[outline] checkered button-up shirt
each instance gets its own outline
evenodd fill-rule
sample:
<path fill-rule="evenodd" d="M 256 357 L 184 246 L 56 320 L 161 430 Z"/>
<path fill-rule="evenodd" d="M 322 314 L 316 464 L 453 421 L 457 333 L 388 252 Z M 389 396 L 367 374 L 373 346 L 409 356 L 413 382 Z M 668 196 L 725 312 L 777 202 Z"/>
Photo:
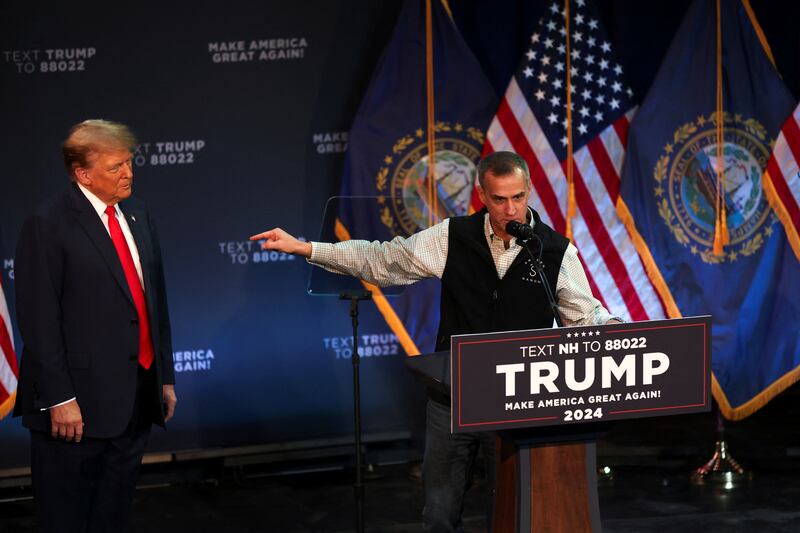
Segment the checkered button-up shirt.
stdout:
<path fill-rule="evenodd" d="M 441 279 L 446 265 L 448 250 L 449 218 L 437 224 L 406 238 L 398 237 L 386 242 L 358 240 L 330 243 L 311 242 L 312 252 L 308 262 L 332 272 L 356 277 L 379 286 L 407 285 L 426 278 L 435 277 Z M 559 311 L 565 324 L 569 326 L 604 324 L 614 318 L 592 294 L 576 248 L 569 244 L 562 260 L 556 285 L 556 298 Z M 516 246 L 516 238 L 512 238 L 508 246 L 494 233 L 487 213 L 484 222 L 484 231 L 499 278 L 503 278 L 521 250 L 521 246 Z"/>

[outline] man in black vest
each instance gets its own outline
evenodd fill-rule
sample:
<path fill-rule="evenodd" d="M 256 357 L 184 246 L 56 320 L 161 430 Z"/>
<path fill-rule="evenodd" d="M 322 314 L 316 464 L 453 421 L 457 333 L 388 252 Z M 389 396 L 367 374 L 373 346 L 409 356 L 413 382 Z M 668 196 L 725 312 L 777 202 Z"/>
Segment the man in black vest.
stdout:
<path fill-rule="evenodd" d="M 451 335 L 551 327 L 554 319 L 543 286 L 528 257 L 505 230 L 510 221 L 531 225 L 541 241 L 544 270 L 565 325 L 593 325 L 615 320 L 593 296 L 575 248 L 567 239 L 542 223 L 537 213 L 527 206 L 531 191 L 530 175 L 525 160 L 513 152 L 495 152 L 482 160 L 478 165 L 479 196 L 486 208 L 473 215 L 448 219 L 407 238 L 399 237 L 384 243 L 353 240 L 334 244 L 301 242 L 278 228 L 253 236 L 252 240 L 264 239 L 263 248 L 304 256 L 312 263 L 337 273 L 354 276 L 380 286 L 403 285 L 434 276 L 442 280 L 442 291 L 437 350 L 449 349 Z M 490 480 L 494 486 L 494 433 L 450 434 L 449 400 L 430 392 L 427 408 L 427 421 L 423 476 L 425 491 L 424 530 L 430 532 L 462 531 L 461 515 L 464 495 L 469 485 L 471 469 L 479 448 L 483 448 Z"/>

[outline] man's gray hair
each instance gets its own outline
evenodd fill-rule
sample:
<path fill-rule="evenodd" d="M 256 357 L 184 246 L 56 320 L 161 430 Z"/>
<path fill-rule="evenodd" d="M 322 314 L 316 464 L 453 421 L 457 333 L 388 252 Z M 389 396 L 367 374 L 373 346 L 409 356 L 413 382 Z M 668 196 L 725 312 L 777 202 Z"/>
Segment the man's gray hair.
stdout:
<path fill-rule="evenodd" d="M 516 153 L 508 151 L 499 151 L 488 155 L 479 162 L 477 170 L 479 185 L 484 188 L 485 173 L 490 172 L 496 176 L 502 176 L 514 173 L 517 169 L 521 170 L 525 178 L 526 188 L 530 183 L 530 175 L 528 166 L 525 160 Z"/>

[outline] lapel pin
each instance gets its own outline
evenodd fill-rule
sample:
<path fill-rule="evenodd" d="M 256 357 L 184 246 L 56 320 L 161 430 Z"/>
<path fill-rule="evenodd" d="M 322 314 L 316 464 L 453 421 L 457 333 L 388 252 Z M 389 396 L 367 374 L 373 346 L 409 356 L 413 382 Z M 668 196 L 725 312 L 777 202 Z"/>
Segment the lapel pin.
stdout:
<path fill-rule="evenodd" d="M 136 219 L 134 215 L 130 215 L 132 216 L 130 217 L 133 222 L 136 222 Z"/>

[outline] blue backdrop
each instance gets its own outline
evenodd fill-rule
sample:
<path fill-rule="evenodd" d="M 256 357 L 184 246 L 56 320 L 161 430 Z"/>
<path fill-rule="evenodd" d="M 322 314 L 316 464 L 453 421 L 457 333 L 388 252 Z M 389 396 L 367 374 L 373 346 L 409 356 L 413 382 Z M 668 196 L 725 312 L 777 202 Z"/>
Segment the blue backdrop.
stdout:
<path fill-rule="evenodd" d="M 0 116 L 2 120 L 0 183 L 0 270 L 13 315 L 13 252 L 22 220 L 41 199 L 67 184 L 59 147 L 70 125 L 87 118 L 106 118 L 130 124 L 142 142 L 135 157 L 135 194 L 149 203 L 158 223 L 163 247 L 173 326 L 179 408 L 168 432 L 154 431 L 150 450 L 176 450 L 343 436 L 351 434 L 350 322 L 346 303 L 306 295 L 309 267 L 304 261 L 259 251 L 246 240 L 250 234 L 277 225 L 311 240 L 317 236 L 326 199 L 338 192 L 348 131 L 375 65 L 391 33 L 401 1 L 356 0 L 287 2 L 233 0 L 167 3 L 121 2 L 101 12 L 12 1 L 0 5 Z M 369 434 L 413 429 L 423 417 L 424 393 L 403 368 L 403 350 L 373 306 L 365 304 L 360 327 L 366 342 L 362 370 L 364 430 Z M 548 5 L 508 0 L 489 2 L 450 0 L 455 20 L 499 95 L 504 91 L 538 16 Z M 640 3 L 631 0 L 601 2 L 604 21 L 638 98 L 644 95 L 689 2 Z M 790 16 L 765 2 L 753 1 L 787 82 L 796 94 L 798 65 Z M 28 437 L 16 418 L 0 420 L 0 468 L 27 465 Z"/>

